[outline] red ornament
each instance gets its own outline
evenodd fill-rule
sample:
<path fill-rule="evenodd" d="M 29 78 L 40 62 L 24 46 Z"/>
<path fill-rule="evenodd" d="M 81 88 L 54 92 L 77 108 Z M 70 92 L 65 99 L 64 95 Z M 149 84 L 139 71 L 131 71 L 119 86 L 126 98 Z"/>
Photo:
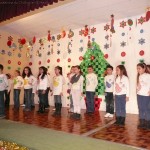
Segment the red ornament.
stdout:
<path fill-rule="evenodd" d="M 41 65 L 41 61 L 39 61 L 39 65 Z"/>
<path fill-rule="evenodd" d="M 60 62 L 60 59 L 57 59 L 57 62 Z"/>
<path fill-rule="evenodd" d="M 87 36 L 89 31 L 88 26 L 89 25 L 85 25 L 84 36 L 86 37 Z"/>
<path fill-rule="evenodd" d="M 82 55 L 81 57 L 80 55 L 79 60 L 82 61 L 83 59 Z"/>
<path fill-rule="evenodd" d="M 11 64 L 11 60 L 8 60 L 8 64 Z"/>
<path fill-rule="evenodd" d="M 50 31 L 48 31 L 48 35 L 47 40 L 50 41 L 51 39 Z"/>
<path fill-rule="evenodd" d="M 7 43 L 8 44 L 6 45 L 10 47 L 12 45 L 12 41 L 8 41 Z"/>
<path fill-rule="evenodd" d="M 120 22 L 120 27 L 124 28 L 126 26 L 126 22 L 125 21 L 121 21 L 123 22 Z"/>
<path fill-rule="evenodd" d="M 18 61 L 18 65 L 21 65 L 21 63 L 22 62 Z"/>
<path fill-rule="evenodd" d="M 125 57 L 126 55 L 125 51 L 124 53 L 123 51 L 121 54 L 122 57 Z"/>
<path fill-rule="evenodd" d="M 72 59 L 68 58 L 68 62 L 71 62 L 71 60 Z"/>
<path fill-rule="evenodd" d="M 108 54 L 106 54 L 104 56 L 106 60 L 108 58 Z"/>
<path fill-rule="evenodd" d="M 29 66 L 33 65 L 32 64 L 32 62 L 29 62 Z"/>
<path fill-rule="evenodd" d="M 50 63 L 50 59 L 49 60 L 48 58 L 47 63 Z"/>
<path fill-rule="evenodd" d="M 23 46 L 26 42 L 26 39 L 24 38 L 22 38 L 20 42 Z"/>
<path fill-rule="evenodd" d="M 36 37 L 34 36 L 32 40 L 33 44 L 36 42 Z"/>
<path fill-rule="evenodd" d="M 61 38 L 64 38 L 66 36 L 66 32 L 63 30 L 61 34 Z"/>
<path fill-rule="evenodd" d="M 150 18 L 150 10 L 149 11 L 147 11 L 147 13 L 146 13 L 146 20 L 148 22 Z M 149 8 L 150 9 L 150 8 Z"/>
<path fill-rule="evenodd" d="M 139 53 L 140 56 L 143 56 L 144 55 L 144 51 L 142 49 Z"/>
<path fill-rule="evenodd" d="M 91 60 L 94 60 L 96 58 L 93 56 L 91 56 Z"/>

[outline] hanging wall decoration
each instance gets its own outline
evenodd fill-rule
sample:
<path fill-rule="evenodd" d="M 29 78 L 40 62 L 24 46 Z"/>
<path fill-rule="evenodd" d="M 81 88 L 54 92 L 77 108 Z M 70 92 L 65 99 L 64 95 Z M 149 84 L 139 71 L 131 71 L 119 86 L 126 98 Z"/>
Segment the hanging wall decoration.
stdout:
<path fill-rule="evenodd" d="M 105 38 L 108 42 L 109 39 L 109 35 L 106 35 Z"/>
<path fill-rule="evenodd" d="M 114 15 L 112 13 L 111 18 L 111 25 L 110 32 L 115 33 L 114 24 Z"/>
<path fill-rule="evenodd" d="M 42 39 L 39 40 L 40 46 L 43 46 L 44 44 L 44 40 Z"/>
<path fill-rule="evenodd" d="M 142 16 L 138 19 L 138 24 L 142 24 L 141 25 L 145 22 L 146 22 L 146 18 Z"/>
<path fill-rule="evenodd" d="M 68 34 L 68 38 L 72 38 L 74 36 L 74 32 L 70 29 Z"/>
<path fill-rule="evenodd" d="M 96 28 L 94 26 L 91 30 L 91 33 L 95 34 L 94 33 L 96 32 Z"/>
<path fill-rule="evenodd" d="M 65 38 L 66 34 L 66 31 L 64 30 L 62 30 L 61 34 L 61 38 Z"/>
<path fill-rule="evenodd" d="M 104 26 L 104 30 L 107 31 L 110 29 L 110 25 L 107 24 Z"/>
<path fill-rule="evenodd" d="M 48 30 L 47 42 L 48 40 L 50 42 L 51 41 L 51 37 L 50 30 Z"/>
<path fill-rule="evenodd" d="M 139 44 L 141 45 L 145 44 L 145 39 L 141 38 L 140 40 L 139 38 Z"/>
<path fill-rule="evenodd" d="M 12 52 L 8 51 L 8 56 L 12 56 Z"/>
<path fill-rule="evenodd" d="M 121 56 L 124 57 L 126 56 L 126 53 L 125 52 L 121 52 Z"/>
<path fill-rule="evenodd" d="M 147 8 L 146 17 L 145 16 L 147 23 L 150 19 L 150 7 Z"/>
<path fill-rule="evenodd" d="M 107 49 L 109 48 L 109 44 L 106 43 L 104 46 L 104 49 L 108 50 Z"/>
<path fill-rule="evenodd" d="M 29 66 L 32 66 L 32 62 L 29 62 Z"/>
<path fill-rule="evenodd" d="M 0 54 L 1 53 L 3 55 L 7 52 L 5 50 L 1 50 Z"/>
<path fill-rule="evenodd" d="M 81 29 L 79 32 L 79 35 L 83 36 L 82 35 L 84 34 L 84 30 Z"/>
<path fill-rule="evenodd" d="M 121 47 L 125 47 L 126 46 L 126 42 L 122 41 L 120 44 Z"/>
<path fill-rule="evenodd" d="M 11 47 L 13 50 L 13 51 L 17 49 L 17 46 L 14 42 Z"/>
<path fill-rule="evenodd" d="M 57 40 L 60 40 L 61 39 L 61 35 L 59 33 L 57 36 Z"/>
<path fill-rule="evenodd" d="M 13 37 L 11 36 L 8 37 L 7 45 L 10 49 L 13 41 Z"/>
<path fill-rule="evenodd" d="M 51 44 L 51 54 L 55 53 L 53 51 L 53 44 Z"/>
<path fill-rule="evenodd" d="M 140 56 L 143 56 L 144 54 L 144 50 L 141 50 L 139 53 Z"/>
<path fill-rule="evenodd" d="M 36 41 L 36 37 L 34 36 L 32 40 L 32 42 L 34 45 Z"/>
<path fill-rule="evenodd" d="M 87 36 L 89 35 L 90 29 L 87 24 L 86 26 L 85 24 L 84 30 L 81 29 L 79 32 L 79 35 L 83 36 L 82 35 L 86 37 Z"/>
<path fill-rule="evenodd" d="M 25 38 L 22 38 L 18 39 L 19 46 L 19 50 L 21 50 L 22 49 L 24 44 L 26 43 L 26 39 Z"/>
<path fill-rule="evenodd" d="M 127 23 L 128 23 L 129 26 L 132 26 L 133 24 L 133 20 L 132 19 L 128 19 Z"/>
<path fill-rule="evenodd" d="M 126 22 L 125 21 L 121 21 L 123 22 L 120 22 L 120 27 L 124 28 L 126 26 Z"/>
<path fill-rule="evenodd" d="M 53 43 L 57 40 L 55 40 L 55 35 L 54 37 L 53 35 L 51 39 Z"/>

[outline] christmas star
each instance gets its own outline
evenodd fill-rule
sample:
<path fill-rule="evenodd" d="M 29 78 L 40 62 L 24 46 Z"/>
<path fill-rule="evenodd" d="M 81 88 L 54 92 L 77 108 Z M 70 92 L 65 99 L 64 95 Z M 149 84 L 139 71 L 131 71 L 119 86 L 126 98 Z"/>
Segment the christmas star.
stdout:
<path fill-rule="evenodd" d="M 104 49 L 108 49 L 109 48 L 109 44 L 106 43 L 104 46 Z"/>
<path fill-rule="evenodd" d="M 96 32 L 96 28 L 93 27 L 91 30 L 91 33 L 95 34 L 94 33 Z"/>
<path fill-rule="evenodd" d="M 141 16 L 138 20 L 138 24 L 142 24 L 141 25 L 146 21 L 146 18 Z"/>
<path fill-rule="evenodd" d="M 81 53 L 83 51 L 83 47 L 80 47 L 79 50 Z"/>
<path fill-rule="evenodd" d="M 125 21 L 121 21 L 123 22 L 120 22 L 120 27 L 124 28 L 126 26 L 126 22 Z"/>
<path fill-rule="evenodd" d="M 107 23 L 104 27 L 104 30 L 108 31 L 110 28 L 110 27 Z"/>
<path fill-rule="evenodd" d="M 126 46 L 126 42 L 123 41 L 119 44 L 121 44 L 121 47 L 125 47 Z"/>
<path fill-rule="evenodd" d="M 139 38 L 139 44 L 143 45 L 144 43 L 145 45 L 145 39 L 141 38 L 140 40 Z"/>
<path fill-rule="evenodd" d="M 109 40 L 109 35 L 106 35 L 105 38 L 107 40 Z"/>

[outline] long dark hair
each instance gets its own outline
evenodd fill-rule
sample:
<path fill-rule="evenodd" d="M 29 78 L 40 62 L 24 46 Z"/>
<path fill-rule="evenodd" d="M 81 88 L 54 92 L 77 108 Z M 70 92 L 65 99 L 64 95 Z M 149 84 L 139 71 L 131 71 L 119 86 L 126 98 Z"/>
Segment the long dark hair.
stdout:
<path fill-rule="evenodd" d="M 18 73 L 18 76 L 22 75 L 21 74 L 19 70 L 16 70 L 14 71 Z"/>
<path fill-rule="evenodd" d="M 82 75 L 81 67 L 78 65 L 77 65 L 73 67 L 80 69 L 80 74 Z"/>
<path fill-rule="evenodd" d="M 62 74 L 62 67 L 58 66 L 56 66 L 55 69 L 58 69 L 60 74 L 61 76 Z"/>
<path fill-rule="evenodd" d="M 41 79 L 44 79 L 45 75 L 47 75 L 47 68 L 46 68 L 43 66 L 39 67 L 39 70 L 42 69 L 43 71 L 43 75 L 42 73 Z M 40 75 L 41 75 L 40 72 L 39 72 L 38 76 L 38 80 Z"/>
<path fill-rule="evenodd" d="M 30 67 L 26 66 L 23 70 L 22 76 L 24 79 L 27 75 L 27 77 L 30 77 L 32 74 L 32 72 Z M 28 69 L 28 74 L 26 75 L 25 73 L 25 69 Z"/>
<path fill-rule="evenodd" d="M 139 66 L 140 67 L 144 69 L 145 69 L 145 73 L 146 72 L 146 68 L 147 68 L 145 63 L 139 63 L 138 65 L 137 63 L 137 68 Z M 137 85 L 139 82 L 139 78 L 140 74 L 138 72 L 137 74 Z"/>
<path fill-rule="evenodd" d="M 121 73 L 121 78 L 124 74 L 127 78 L 128 77 L 126 69 L 124 65 L 118 65 L 117 68 L 119 68 Z M 118 76 L 119 75 L 115 76 L 118 77 Z"/>
<path fill-rule="evenodd" d="M 150 65 L 148 65 L 150 64 L 146 65 L 147 73 L 150 74 L 150 70 L 149 72 L 150 68 Z M 149 71 L 148 69 L 149 67 Z"/>

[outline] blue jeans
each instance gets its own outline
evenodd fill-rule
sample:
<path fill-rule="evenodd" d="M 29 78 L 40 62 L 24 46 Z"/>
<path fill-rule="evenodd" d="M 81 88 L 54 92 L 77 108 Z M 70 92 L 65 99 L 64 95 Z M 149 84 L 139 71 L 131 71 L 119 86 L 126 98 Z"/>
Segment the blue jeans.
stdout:
<path fill-rule="evenodd" d="M 112 114 L 114 114 L 114 104 L 113 93 L 111 92 L 106 92 L 105 101 L 106 99 L 106 112 Z"/>
<path fill-rule="evenodd" d="M 14 89 L 14 96 L 13 94 L 14 100 L 14 108 L 19 108 L 20 104 L 20 91 L 22 90 L 18 89 Z"/>
<path fill-rule="evenodd" d="M 45 100 L 46 98 L 45 104 L 47 108 L 49 105 L 48 95 L 50 90 L 50 87 L 48 87 L 46 91 Z"/>
<path fill-rule="evenodd" d="M 46 94 L 41 93 L 44 91 L 42 90 L 38 90 L 39 102 L 40 107 L 41 106 L 45 106 L 46 102 L 46 97 L 45 99 L 46 95 Z"/>
<path fill-rule="evenodd" d="M 24 89 L 24 93 L 25 103 L 25 109 L 31 109 L 32 99 L 32 88 L 30 89 Z"/>
<path fill-rule="evenodd" d="M 119 116 L 122 117 L 126 117 L 126 95 L 115 95 L 115 100 L 116 112 L 116 116 L 119 117 Z"/>
<path fill-rule="evenodd" d="M 72 109 L 73 111 L 74 105 L 73 107 L 73 102 L 72 95 L 70 95 L 70 109 Z"/>
<path fill-rule="evenodd" d="M 62 103 L 61 100 L 61 95 L 54 95 L 54 102 L 58 104 L 58 103 L 61 104 Z"/>
<path fill-rule="evenodd" d="M 4 91 L 0 91 L 0 116 L 5 116 L 5 109 L 4 96 Z"/>
<path fill-rule="evenodd" d="M 148 121 L 150 121 L 150 110 L 149 106 L 150 100 L 150 96 L 145 96 L 137 95 L 138 106 L 139 112 L 139 117 L 140 119 L 144 119 Z"/>
<path fill-rule="evenodd" d="M 34 100 L 35 94 L 36 93 L 32 93 L 32 97 L 31 106 L 35 106 Z"/>
<path fill-rule="evenodd" d="M 87 112 L 94 112 L 94 104 L 95 106 L 94 101 L 95 92 L 86 91 L 86 102 Z"/>

